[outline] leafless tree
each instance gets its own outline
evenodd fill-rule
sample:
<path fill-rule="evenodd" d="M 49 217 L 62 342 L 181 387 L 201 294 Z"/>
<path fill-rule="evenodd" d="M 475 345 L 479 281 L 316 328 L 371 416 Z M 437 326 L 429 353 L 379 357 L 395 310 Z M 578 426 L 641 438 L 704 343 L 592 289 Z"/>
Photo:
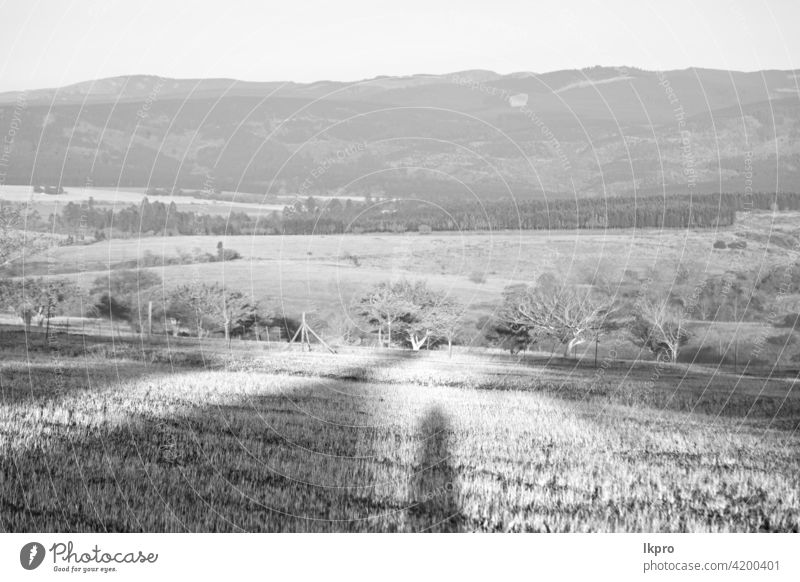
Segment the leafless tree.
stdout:
<path fill-rule="evenodd" d="M 450 348 L 459 331 L 460 316 L 463 310 L 457 302 L 443 294 L 429 289 L 423 281 L 414 282 L 402 281 L 381 283 L 357 301 L 357 309 L 365 321 L 378 328 L 379 342 L 382 346 L 381 333 L 385 326 L 387 330 L 389 343 L 391 344 L 394 330 L 402 340 L 416 352 L 424 346 L 447 341 Z"/>
<path fill-rule="evenodd" d="M 686 314 L 682 306 L 671 303 L 667 300 L 644 298 L 638 304 L 634 322 L 630 329 L 634 342 L 643 347 L 647 348 L 659 358 L 665 357 L 672 363 L 676 362 L 681 348 L 688 340 L 690 335 L 686 327 Z"/>
<path fill-rule="evenodd" d="M 0 204 L 0 268 L 24 256 L 29 256 L 42 250 L 46 246 L 44 238 L 38 234 L 24 231 L 25 215 L 23 210 L 14 206 Z"/>
<path fill-rule="evenodd" d="M 23 279 L 0 281 L 0 303 L 7 308 L 11 307 L 20 317 L 29 333 L 32 319 L 37 318 L 40 327 L 46 324 L 45 336 L 43 341 L 46 346 L 49 339 L 50 322 L 53 317 L 75 311 L 79 309 L 84 300 L 83 293 L 75 283 L 66 279 L 53 278 L 49 279 L 42 278 L 34 279 Z"/>
<path fill-rule="evenodd" d="M 198 338 L 202 338 L 208 331 L 208 326 L 222 326 L 226 341 L 230 339 L 231 330 L 234 324 L 254 317 L 258 310 L 258 306 L 241 293 L 227 290 L 217 283 L 211 284 L 196 282 L 178 287 L 172 292 L 168 309 L 168 315 L 184 325 L 190 325 L 196 329 Z"/>
<path fill-rule="evenodd" d="M 452 357 L 452 346 L 461 331 L 461 325 L 464 308 L 461 304 L 449 297 L 443 296 L 436 306 L 433 315 L 435 319 L 434 329 L 436 334 L 444 338 L 448 345 L 448 357 Z"/>
<path fill-rule="evenodd" d="M 551 281 L 532 287 L 528 287 L 522 292 L 507 295 L 505 303 L 500 315 L 502 324 L 516 333 L 534 340 L 544 335 L 554 338 L 564 345 L 564 357 L 573 354 L 576 347 L 598 337 L 608 326 L 614 311 L 612 299 L 597 296 L 591 288 L 580 289 L 563 281 Z"/>
<path fill-rule="evenodd" d="M 383 347 L 383 328 L 387 329 L 387 346 L 391 348 L 393 325 L 405 314 L 409 311 L 410 307 L 403 296 L 402 289 L 403 283 L 382 282 L 358 300 L 356 310 L 367 323 L 377 327 L 379 345 Z"/>

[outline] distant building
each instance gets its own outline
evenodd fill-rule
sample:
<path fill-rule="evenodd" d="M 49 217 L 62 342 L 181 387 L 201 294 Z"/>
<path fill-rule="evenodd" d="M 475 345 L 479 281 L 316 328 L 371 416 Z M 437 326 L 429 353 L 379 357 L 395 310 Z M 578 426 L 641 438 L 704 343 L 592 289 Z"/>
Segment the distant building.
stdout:
<path fill-rule="evenodd" d="M 509 99 L 510 106 L 517 108 L 526 106 L 528 101 L 528 95 L 524 93 L 512 95 Z"/>
<path fill-rule="evenodd" d="M 62 186 L 45 186 L 37 185 L 33 187 L 34 193 L 43 193 L 49 195 L 60 195 L 66 193 Z"/>

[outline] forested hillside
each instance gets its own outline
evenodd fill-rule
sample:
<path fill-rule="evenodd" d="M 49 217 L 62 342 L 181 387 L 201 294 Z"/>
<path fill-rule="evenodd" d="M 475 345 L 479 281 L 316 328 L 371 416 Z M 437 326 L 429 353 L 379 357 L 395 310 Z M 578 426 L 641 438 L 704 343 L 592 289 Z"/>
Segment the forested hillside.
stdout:
<path fill-rule="evenodd" d="M 354 83 L 250 83 L 232 80 L 179 80 L 137 76 L 99 80 L 65 88 L 0 95 L 0 132 L 12 139 L 2 161 L 5 184 L 45 184 L 66 186 L 187 188 L 309 196 L 334 194 L 438 201 L 451 198 L 487 200 L 511 196 L 520 200 L 560 197 L 601 198 L 618 195 L 693 194 L 741 190 L 747 186 L 764 191 L 790 190 L 800 177 L 800 102 L 795 71 L 740 72 L 699 69 L 652 72 L 622 66 L 579 70 L 501 75 L 487 71 L 377 78 Z"/>
<path fill-rule="evenodd" d="M 800 210 L 800 195 L 789 193 L 759 193 L 754 195 L 730 194 L 679 195 L 666 197 L 612 197 L 605 199 L 569 200 L 563 199 L 522 201 L 502 199 L 482 203 L 456 200 L 435 204 L 415 200 L 363 201 L 309 198 L 277 212 L 254 214 L 233 211 L 226 215 L 212 215 L 179 210 L 174 203 L 150 202 L 146 197 L 140 206 L 132 205 L 120 210 L 96 205 L 90 200 L 87 204 L 68 203 L 60 214 L 38 224 L 40 228 L 64 234 L 74 235 L 79 232 L 94 232 L 96 237 L 111 235 L 164 235 L 329 234 L 370 232 L 512 230 L 588 229 L 595 228 L 706 228 L 733 225 L 737 211 L 756 209 Z"/>

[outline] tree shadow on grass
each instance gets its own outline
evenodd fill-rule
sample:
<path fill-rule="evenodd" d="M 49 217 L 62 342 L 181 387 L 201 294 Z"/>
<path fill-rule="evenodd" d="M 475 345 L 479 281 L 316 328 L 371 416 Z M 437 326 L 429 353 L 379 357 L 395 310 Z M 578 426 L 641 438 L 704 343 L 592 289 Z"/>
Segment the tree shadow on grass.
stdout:
<path fill-rule="evenodd" d="M 38 407 L 46 401 L 55 412 L 48 428 L 29 420 L 20 424 L 10 408 L 8 429 L 22 433 L 20 443 L 0 452 L 0 481 L 9 485 L 0 491 L 0 529 L 11 531 L 115 532 L 152 531 L 382 531 L 407 505 L 398 500 L 375 498 L 373 491 L 384 461 L 374 459 L 374 437 L 381 438 L 374 412 L 382 406 L 368 400 L 368 385 L 327 378 L 287 378 L 277 391 L 262 393 L 256 388 L 251 392 L 232 389 L 229 400 L 181 406 L 180 399 L 157 415 L 144 411 L 84 425 L 85 416 L 73 417 L 60 408 L 73 391 L 52 394 L 47 389 L 9 394 L 5 404 Z M 180 382 L 179 376 L 202 370 L 133 365 L 120 373 L 123 380 L 157 380 L 166 376 Z M 118 377 L 112 362 L 100 367 L 104 374 L 84 390 L 77 381 L 73 390 L 97 393 L 117 391 Z M 380 354 L 359 365 L 380 365 Z M 37 426 L 37 434 L 25 433 L 27 426 Z M 358 369 L 342 369 L 342 374 L 357 374 Z M 78 367 L 74 374 L 87 374 Z M 42 374 L 53 374 L 44 366 Z"/>

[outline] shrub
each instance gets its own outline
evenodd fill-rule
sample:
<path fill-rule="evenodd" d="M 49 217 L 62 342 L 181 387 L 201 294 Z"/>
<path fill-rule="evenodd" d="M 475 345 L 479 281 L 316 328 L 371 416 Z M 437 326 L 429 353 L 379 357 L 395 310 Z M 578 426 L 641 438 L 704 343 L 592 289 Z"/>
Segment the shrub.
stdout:
<path fill-rule="evenodd" d="M 767 343 L 774 346 L 783 346 L 789 343 L 791 339 L 792 335 L 790 332 L 789 334 L 785 334 L 767 337 L 766 340 Z"/>
<path fill-rule="evenodd" d="M 341 257 L 343 260 L 351 262 L 355 267 L 359 267 L 360 265 L 360 260 L 358 256 L 354 255 L 349 252 L 345 252 Z"/>
<path fill-rule="evenodd" d="M 775 324 L 775 327 L 784 328 L 794 328 L 800 326 L 800 313 L 790 313 L 784 316 L 783 320 Z"/>
<path fill-rule="evenodd" d="M 474 271 L 469 274 L 469 280 L 474 283 L 479 284 L 484 284 L 487 280 L 486 276 L 484 272 Z"/>
<path fill-rule="evenodd" d="M 229 261 L 236 260 L 241 258 L 241 254 L 237 251 L 233 249 L 223 248 L 216 258 L 217 261 Z"/>
<path fill-rule="evenodd" d="M 714 242 L 713 247 L 713 248 L 718 249 L 723 249 L 727 248 L 727 247 L 726 243 L 722 240 L 718 240 Z"/>

